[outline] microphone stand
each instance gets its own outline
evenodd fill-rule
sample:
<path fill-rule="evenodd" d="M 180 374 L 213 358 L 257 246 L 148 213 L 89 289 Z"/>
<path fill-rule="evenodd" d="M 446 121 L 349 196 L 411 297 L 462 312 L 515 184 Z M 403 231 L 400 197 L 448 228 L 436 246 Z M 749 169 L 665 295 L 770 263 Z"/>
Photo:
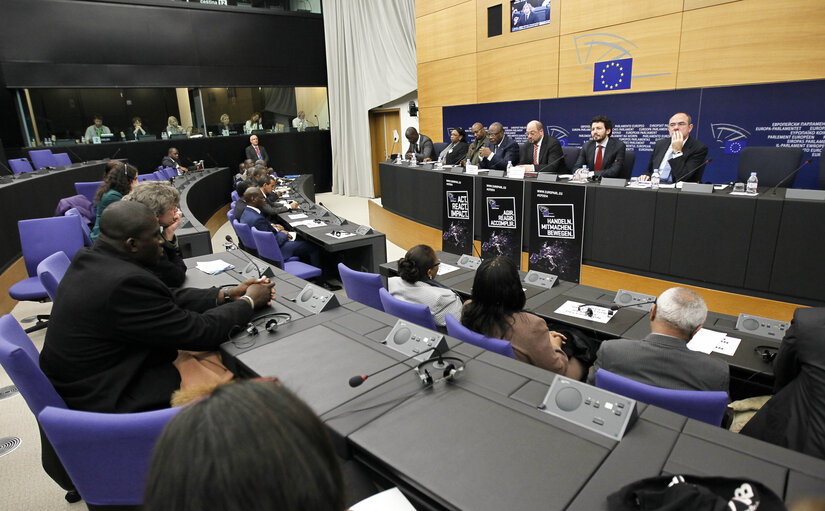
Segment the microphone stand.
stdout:
<path fill-rule="evenodd" d="M 713 159 L 709 158 L 702 163 L 674 182 L 674 185 L 684 181 L 693 174 L 700 168 L 701 168 L 708 163 L 712 161 L 712 160 Z"/>
<path fill-rule="evenodd" d="M 778 187 L 788 181 L 792 177 L 796 175 L 800 170 L 812 161 L 812 159 L 809 159 L 806 161 L 791 173 L 774 186 L 771 190 L 771 195 L 775 195 Z"/>

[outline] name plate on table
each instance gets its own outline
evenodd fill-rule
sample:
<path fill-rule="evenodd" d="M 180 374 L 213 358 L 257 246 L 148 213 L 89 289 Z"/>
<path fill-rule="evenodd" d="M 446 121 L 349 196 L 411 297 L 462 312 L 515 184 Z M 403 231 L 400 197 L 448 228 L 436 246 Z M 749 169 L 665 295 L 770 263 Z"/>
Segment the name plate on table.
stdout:
<path fill-rule="evenodd" d="M 793 199 L 816 200 L 821 201 L 825 200 L 825 190 L 797 189 L 787 189 L 785 195 L 785 199 Z"/>
<path fill-rule="evenodd" d="M 529 270 L 524 279 L 524 283 L 539 287 L 541 287 L 549 289 L 553 287 L 557 280 L 557 276 L 548 273 L 531 270 Z"/>
<path fill-rule="evenodd" d="M 751 334 L 770 339 L 781 340 L 789 327 L 790 323 L 778 320 L 740 313 L 737 319 L 736 330 L 742 331 Z"/>
<path fill-rule="evenodd" d="M 627 179 L 617 178 L 601 178 L 601 186 L 624 188 L 627 183 Z"/>
<path fill-rule="evenodd" d="M 481 263 L 481 259 L 470 255 L 464 255 L 460 256 L 456 264 L 459 266 L 467 269 L 473 271 L 477 270 Z"/>
<path fill-rule="evenodd" d="M 703 193 L 713 193 L 713 189 L 714 189 L 712 184 L 705 184 L 690 182 L 682 182 L 682 186 L 681 190 L 684 192 Z"/>
<path fill-rule="evenodd" d="M 414 357 L 418 360 L 422 361 L 430 359 L 446 352 L 449 348 L 444 335 L 409 322 L 399 319 L 393 328 L 382 343 L 408 357 L 412 357 L 420 353 L 422 355 Z"/>
<path fill-rule="evenodd" d="M 505 171 L 501 170 L 489 170 L 488 176 L 491 177 L 504 177 L 505 173 Z"/>
<path fill-rule="evenodd" d="M 545 173 L 543 172 L 538 174 L 537 179 L 538 181 L 551 182 L 556 182 L 558 179 L 558 174 L 550 173 Z"/>
<path fill-rule="evenodd" d="M 451 169 L 451 173 L 463 173 L 465 172 L 465 168 L 463 167 L 454 167 Z"/>

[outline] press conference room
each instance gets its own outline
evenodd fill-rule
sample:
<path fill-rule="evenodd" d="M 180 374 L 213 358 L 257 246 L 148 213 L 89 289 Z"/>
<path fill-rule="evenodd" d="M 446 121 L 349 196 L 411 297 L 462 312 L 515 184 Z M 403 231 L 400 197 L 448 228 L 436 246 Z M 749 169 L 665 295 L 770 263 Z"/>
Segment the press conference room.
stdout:
<path fill-rule="evenodd" d="M 825 509 L 824 349 L 825 271 L 820 260 L 825 243 L 816 226 L 825 222 L 825 59 L 818 50 L 825 7 L 802 0 L 691 0 L 585 5 L 559 0 L 187 0 L 10 0 L 0 5 L 2 144 L 2 310 L 0 329 L 0 481 L 7 509 L 715 509 Z"/>

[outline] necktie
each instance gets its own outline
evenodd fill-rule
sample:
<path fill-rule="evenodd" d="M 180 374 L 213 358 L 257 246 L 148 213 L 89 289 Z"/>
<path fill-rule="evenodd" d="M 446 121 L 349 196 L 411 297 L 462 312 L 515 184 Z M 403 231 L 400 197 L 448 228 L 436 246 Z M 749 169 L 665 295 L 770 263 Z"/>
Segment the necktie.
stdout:
<path fill-rule="evenodd" d="M 259 159 L 261 159 L 261 154 L 258 146 L 254 146 L 255 148 L 256 153 Z"/>
<path fill-rule="evenodd" d="M 600 171 L 602 168 L 602 161 L 603 157 L 602 153 L 603 149 L 603 146 L 599 145 L 597 149 L 597 153 L 595 161 L 594 170 L 595 171 Z"/>
<path fill-rule="evenodd" d="M 672 178 L 671 173 L 671 167 L 669 161 L 672 155 L 672 147 L 669 147 L 663 159 L 659 169 L 660 173 L 660 181 L 666 183 L 670 183 Z"/>
<path fill-rule="evenodd" d="M 535 144 L 534 147 L 534 165 L 537 164 L 538 164 L 539 152 L 539 148 L 538 144 Z"/>

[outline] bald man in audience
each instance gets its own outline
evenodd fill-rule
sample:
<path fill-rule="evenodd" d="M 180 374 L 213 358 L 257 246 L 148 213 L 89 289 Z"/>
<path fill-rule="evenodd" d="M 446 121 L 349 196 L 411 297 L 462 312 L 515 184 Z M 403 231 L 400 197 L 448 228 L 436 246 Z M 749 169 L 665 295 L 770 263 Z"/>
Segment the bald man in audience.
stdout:
<path fill-rule="evenodd" d="M 588 383 L 595 384 L 595 372 L 601 368 L 636 381 L 657 387 L 679 390 L 728 391 L 729 385 L 729 367 L 724 361 L 703 353 L 689 350 L 686 345 L 705 322 L 707 315 L 707 307 L 703 299 L 695 292 L 685 288 L 675 287 L 667 290 L 659 296 L 650 313 L 651 333 L 643 340 L 618 339 L 603 341 L 597 353 L 597 359 L 589 374 Z"/>

